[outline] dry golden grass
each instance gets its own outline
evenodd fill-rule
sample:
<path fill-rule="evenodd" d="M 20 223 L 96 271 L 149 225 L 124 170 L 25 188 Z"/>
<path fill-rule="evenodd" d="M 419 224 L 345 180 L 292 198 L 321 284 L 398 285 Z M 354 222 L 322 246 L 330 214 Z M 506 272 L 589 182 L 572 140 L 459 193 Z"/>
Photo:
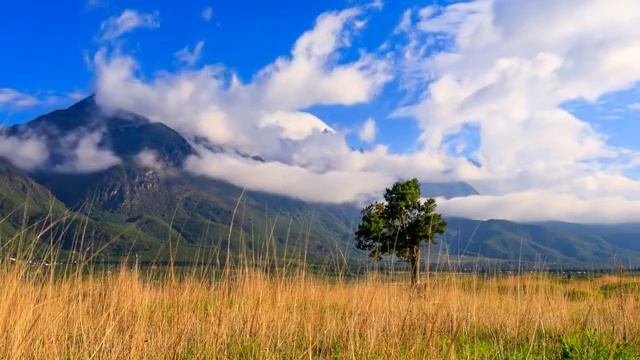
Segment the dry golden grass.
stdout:
<path fill-rule="evenodd" d="M 51 273 L 51 269 L 4 262 L 0 271 L 0 359 L 143 359 L 276 358 L 374 358 L 385 359 L 418 358 L 631 358 L 639 356 L 640 304 L 634 278 L 603 277 L 592 280 L 564 280 L 542 275 L 484 278 L 475 276 L 436 274 L 416 292 L 404 282 L 396 282 L 373 276 L 346 282 L 306 275 L 270 276 L 258 270 L 234 270 L 229 280 L 220 271 L 218 276 L 184 276 L 174 282 L 169 275 L 158 276 L 123 266 L 112 272 L 79 270 L 60 275 Z"/>

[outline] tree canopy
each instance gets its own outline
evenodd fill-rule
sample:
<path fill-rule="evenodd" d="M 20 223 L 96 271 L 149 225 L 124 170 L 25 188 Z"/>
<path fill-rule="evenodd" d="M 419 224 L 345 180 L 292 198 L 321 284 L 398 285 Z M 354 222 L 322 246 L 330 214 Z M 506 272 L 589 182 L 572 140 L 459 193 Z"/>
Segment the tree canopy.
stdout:
<path fill-rule="evenodd" d="M 369 205 L 361 210 L 362 220 L 356 232 L 356 245 L 358 249 L 369 251 L 372 258 L 379 260 L 385 255 L 394 255 L 401 261 L 406 261 L 410 263 L 412 284 L 416 285 L 419 281 L 420 265 L 420 244 L 425 243 L 436 243 L 436 235 L 444 234 L 447 224 L 440 214 L 435 213 L 436 205 L 435 199 L 431 198 L 421 201 L 420 197 L 421 191 L 419 181 L 415 179 L 404 181 L 398 181 L 384 192 L 384 202 L 377 202 Z"/>

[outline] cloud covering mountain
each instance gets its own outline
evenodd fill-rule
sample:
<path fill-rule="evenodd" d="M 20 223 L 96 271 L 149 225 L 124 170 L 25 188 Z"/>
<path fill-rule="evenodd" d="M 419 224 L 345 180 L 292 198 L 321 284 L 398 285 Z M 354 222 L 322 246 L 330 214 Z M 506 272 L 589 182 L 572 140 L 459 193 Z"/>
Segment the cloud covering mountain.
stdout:
<path fill-rule="evenodd" d="M 616 145 L 593 123 L 570 110 L 569 103 L 594 104 L 609 94 L 635 88 L 640 78 L 640 36 L 640 2 L 629 0 L 571 2 L 511 0 L 481 0 L 444 5 L 414 6 L 406 10 L 393 30 L 375 47 L 360 50 L 352 45 L 369 30 L 369 20 L 379 14 L 380 5 L 367 4 L 321 14 L 309 30 L 299 35 L 288 53 L 274 59 L 248 78 L 237 75 L 232 64 L 209 63 L 197 45 L 187 43 L 180 57 L 185 67 L 146 74 L 142 71 L 144 64 L 119 41 L 138 27 L 155 28 L 162 26 L 157 13 L 142 14 L 130 9 L 104 22 L 99 31 L 102 41 L 90 57 L 97 102 L 108 111 L 123 110 L 136 113 L 177 130 L 190 141 L 199 155 L 192 155 L 184 165 L 187 170 L 244 187 L 313 201 L 334 202 L 352 201 L 380 191 L 398 178 L 417 177 L 425 181 L 468 181 L 482 194 L 440 201 L 439 208 L 448 215 L 481 219 L 500 218 L 523 221 L 627 222 L 640 220 L 640 183 L 636 177 L 640 157 L 637 149 Z M 386 118 L 363 117 L 350 128 L 331 125 L 312 109 L 319 107 L 355 108 L 375 102 L 390 89 L 402 95 Z M 39 166 L 45 149 L 35 137 L 22 141 L 3 139 L 0 153 L 28 170 Z M 407 151 L 393 151 L 386 143 L 376 143 L 385 123 L 414 122 L 419 132 Z M 100 154 L 99 135 L 89 134 L 77 142 L 78 162 L 96 164 L 98 159 L 118 161 Z M 370 147 L 355 152 L 349 138 L 354 134 Z M 224 152 L 214 151 L 206 144 L 232 150 Z M 259 156 L 264 162 L 252 161 L 250 156 Z M 90 172 L 88 166 L 75 167 Z"/>

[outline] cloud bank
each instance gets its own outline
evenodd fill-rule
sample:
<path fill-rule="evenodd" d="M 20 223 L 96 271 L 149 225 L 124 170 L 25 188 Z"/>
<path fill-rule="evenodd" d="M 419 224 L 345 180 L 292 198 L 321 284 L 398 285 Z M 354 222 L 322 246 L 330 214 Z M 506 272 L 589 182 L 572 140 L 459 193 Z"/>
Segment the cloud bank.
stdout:
<path fill-rule="evenodd" d="M 424 181 L 468 181 L 483 195 L 441 201 L 440 209 L 447 215 L 481 219 L 502 218 L 523 221 L 561 220 L 583 222 L 616 222 L 639 221 L 640 183 L 633 175 L 640 163 L 640 152 L 612 145 L 605 134 L 567 108 L 566 103 L 595 103 L 603 97 L 638 85 L 640 77 L 640 3 L 634 0 L 616 0 L 604 6 L 601 0 L 575 2 L 511 0 L 478 0 L 407 9 L 388 39 L 375 50 L 359 50 L 354 58 L 353 40 L 365 33 L 370 15 L 382 6 L 380 2 L 319 15 L 313 27 L 299 36 L 288 54 L 278 57 L 245 82 L 224 64 L 208 64 L 197 67 L 204 41 L 175 54 L 186 67 L 174 72 L 163 71 L 142 78 L 139 61 L 121 49 L 102 48 L 92 57 L 97 101 L 106 108 L 127 109 L 176 129 L 198 147 L 201 156 L 188 159 L 187 170 L 252 189 L 323 202 L 353 201 L 382 190 L 398 178 L 417 177 Z M 388 87 L 405 97 L 387 119 L 354 120 L 349 130 L 332 126 L 308 109 L 321 106 L 348 107 L 372 103 Z M 420 132 L 411 152 L 395 153 L 379 141 L 383 122 L 414 121 Z M 127 11 L 102 23 L 101 39 L 114 40 L 139 27 L 158 27 L 157 15 Z M 354 151 L 347 139 L 351 130 L 362 142 L 370 144 L 368 151 Z M 212 12 L 207 9 L 201 15 L 208 21 Z M 219 153 L 206 149 L 228 149 Z M 257 155 L 262 161 L 248 159 Z"/>
<path fill-rule="evenodd" d="M 220 65 L 206 65 L 199 69 L 187 69 L 174 73 L 159 74 L 148 82 L 136 77 L 137 60 L 130 56 L 101 49 L 95 56 L 97 102 L 107 108 L 126 109 L 163 123 L 179 131 L 195 144 L 200 144 L 202 156 L 190 159 L 188 169 L 193 172 L 221 179 L 255 190 L 266 191 L 312 201 L 341 202 L 358 200 L 365 193 L 382 188 L 393 180 L 393 175 L 369 169 L 371 159 L 353 151 L 346 142 L 345 135 L 304 109 L 316 105 L 338 105 L 347 106 L 369 102 L 392 77 L 389 58 L 364 52 L 355 60 L 344 62 L 339 61 L 340 51 L 348 47 L 357 30 L 355 25 L 366 15 L 364 8 L 350 8 L 342 11 L 326 13 L 319 16 L 314 27 L 300 36 L 288 56 L 281 56 L 262 69 L 247 83 L 242 83 L 234 73 Z M 267 163 L 251 161 L 233 155 L 238 153 L 263 158 Z M 222 154 L 210 153 L 206 150 L 211 147 L 232 149 Z"/>
<path fill-rule="evenodd" d="M 640 220 L 637 211 L 639 182 L 624 174 L 638 165 L 638 151 L 610 146 L 605 135 L 596 131 L 589 122 L 579 119 L 562 106 L 569 101 L 594 102 L 604 95 L 633 87 L 640 79 L 640 68 L 632 65 L 640 61 L 640 32 L 635 25 L 640 19 L 640 2 L 620 0 L 605 6 L 598 0 L 574 2 L 540 1 L 482 0 L 454 4 L 444 7 L 430 6 L 406 13 L 399 30 L 408 39 L 399 56 L 403 78 L 413 91 L 419 91 L 421 100 L 398 110 L 394 115 L 415 118 L 422 130 L 421 145 L 426 153 L 441 150 L 467 126 L 477 127 L 481 141 L 472 155 L 483 166 L 462 180 L 470 180 L 485 196 L 446 201 L 441 208 L 449 214 L 483 218 L 505 218 L 521 220 L 623 221 Z"/>
<path fill-rule="evenodd" d="M 606 137 L 562 107 L 571 100 L 595 101 L 604 94 L 630 87 L 640 79 L 640 71 L 631 65 L 640 55 L 640 35 L 634 25 L 640 13 L 627 10 L 640 6 L 631 1 L 602 11 L 595 0 L 574 4 L 569 12 L 584 15 L 578 19 L 567 19 L 567 6 L 551 1 L 533 6 L 525 1 L 484 0 L 407 10 L 392 36 L 405 38 L 405 44 L 385 52 L 361 52 L 359 59 L 341 63 L 340 55 L 365 26 L 368 7 L 358 7 L 319 15 L 314 28 L 299 36 L 289 55 L 277 58 L 245 83 L 222 65 L 159 75 L 147 82 L 136 77 L 137 61 L 129 56 L 101 51 L 96 56 L 98 100 L 107 107 L 127 108 L 175 128 L 191 138 L 203 138 L 215 145 L 231 148 L 243 154 L 260 156 L 267 163 L 258 164 L 211 154 L 190 161 L 189 170 L 255 189 L 317 201 L 339 202 L 358 199 L 363 193 L 381 190 L 396 178 L 416 176 L 427 181 L 467 180 L 486 196 L 447 202 L 442 211 L 453 215 L 472 212 L 474 218 L 510 215 L 518 220 L 563 218 L 581 220 L 584 216 L 561 207 L 565 215 L 543 209 L 532 198 L 577 205 L 596 199 L 618 199 L 624 209 L 636 200 L 627 190 L 640 188 L 639 183 L 623 174 L 638 163 L 637 152 L 608 145 Z M 375 144 L 370 151 L 354 152 L 343 134 L 304 109 L 312 106 L 331 105 L 349 106 L 371 102 L 394 78 L 406 92 L 417 92 L 420 100 L 397 109 L 392 115 L 416 120 L 421 132 L 415 152 L 393 155 L 385 145 Z M 375 142 L 376 122 L 368 120 L 357 133 L 363 142 Z M 334 196 L 320 190 L 325 182 L 330 184 L 339 179 L 347 193 Z M 473 151 L 462 133 L 474 128 L 480 140 Z M 509 209 L 505 202 L 518 203 L 526 216 L 516 216 L 496 208 Z M 625 192 L 613 185 L 613 178 L 626 180 Z M 583 22 L 598 17 L 598 22 Z"/>

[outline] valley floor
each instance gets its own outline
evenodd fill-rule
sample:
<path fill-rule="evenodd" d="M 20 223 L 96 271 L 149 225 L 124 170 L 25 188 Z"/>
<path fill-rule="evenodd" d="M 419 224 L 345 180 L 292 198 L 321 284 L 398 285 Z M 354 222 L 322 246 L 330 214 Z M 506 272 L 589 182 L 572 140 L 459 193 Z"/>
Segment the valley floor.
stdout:
<path fill-rule="evenodd" d="M 416 292 L 406 282 L 375 276 L 345 281 L 300 273 L 280 276 L 246 268 L 207 274 L 201 269 L 177 278 L 158 270 L 145 271 L 125 266 L 109 271 L 83 269 L 57 274 L 48 267 L 36 267 L 4 262 L 0 271 L 0 359 L 232 359 L 355 358 L 390 359 L 423 358 L 492 359 L 497 358 L 636 359 L 640 357 L 640 280 L 631 277 L 614 276 L 586 279 L 557 278 L 541 275 L 491 277 L 445 274 L 432 274 Z"/>

